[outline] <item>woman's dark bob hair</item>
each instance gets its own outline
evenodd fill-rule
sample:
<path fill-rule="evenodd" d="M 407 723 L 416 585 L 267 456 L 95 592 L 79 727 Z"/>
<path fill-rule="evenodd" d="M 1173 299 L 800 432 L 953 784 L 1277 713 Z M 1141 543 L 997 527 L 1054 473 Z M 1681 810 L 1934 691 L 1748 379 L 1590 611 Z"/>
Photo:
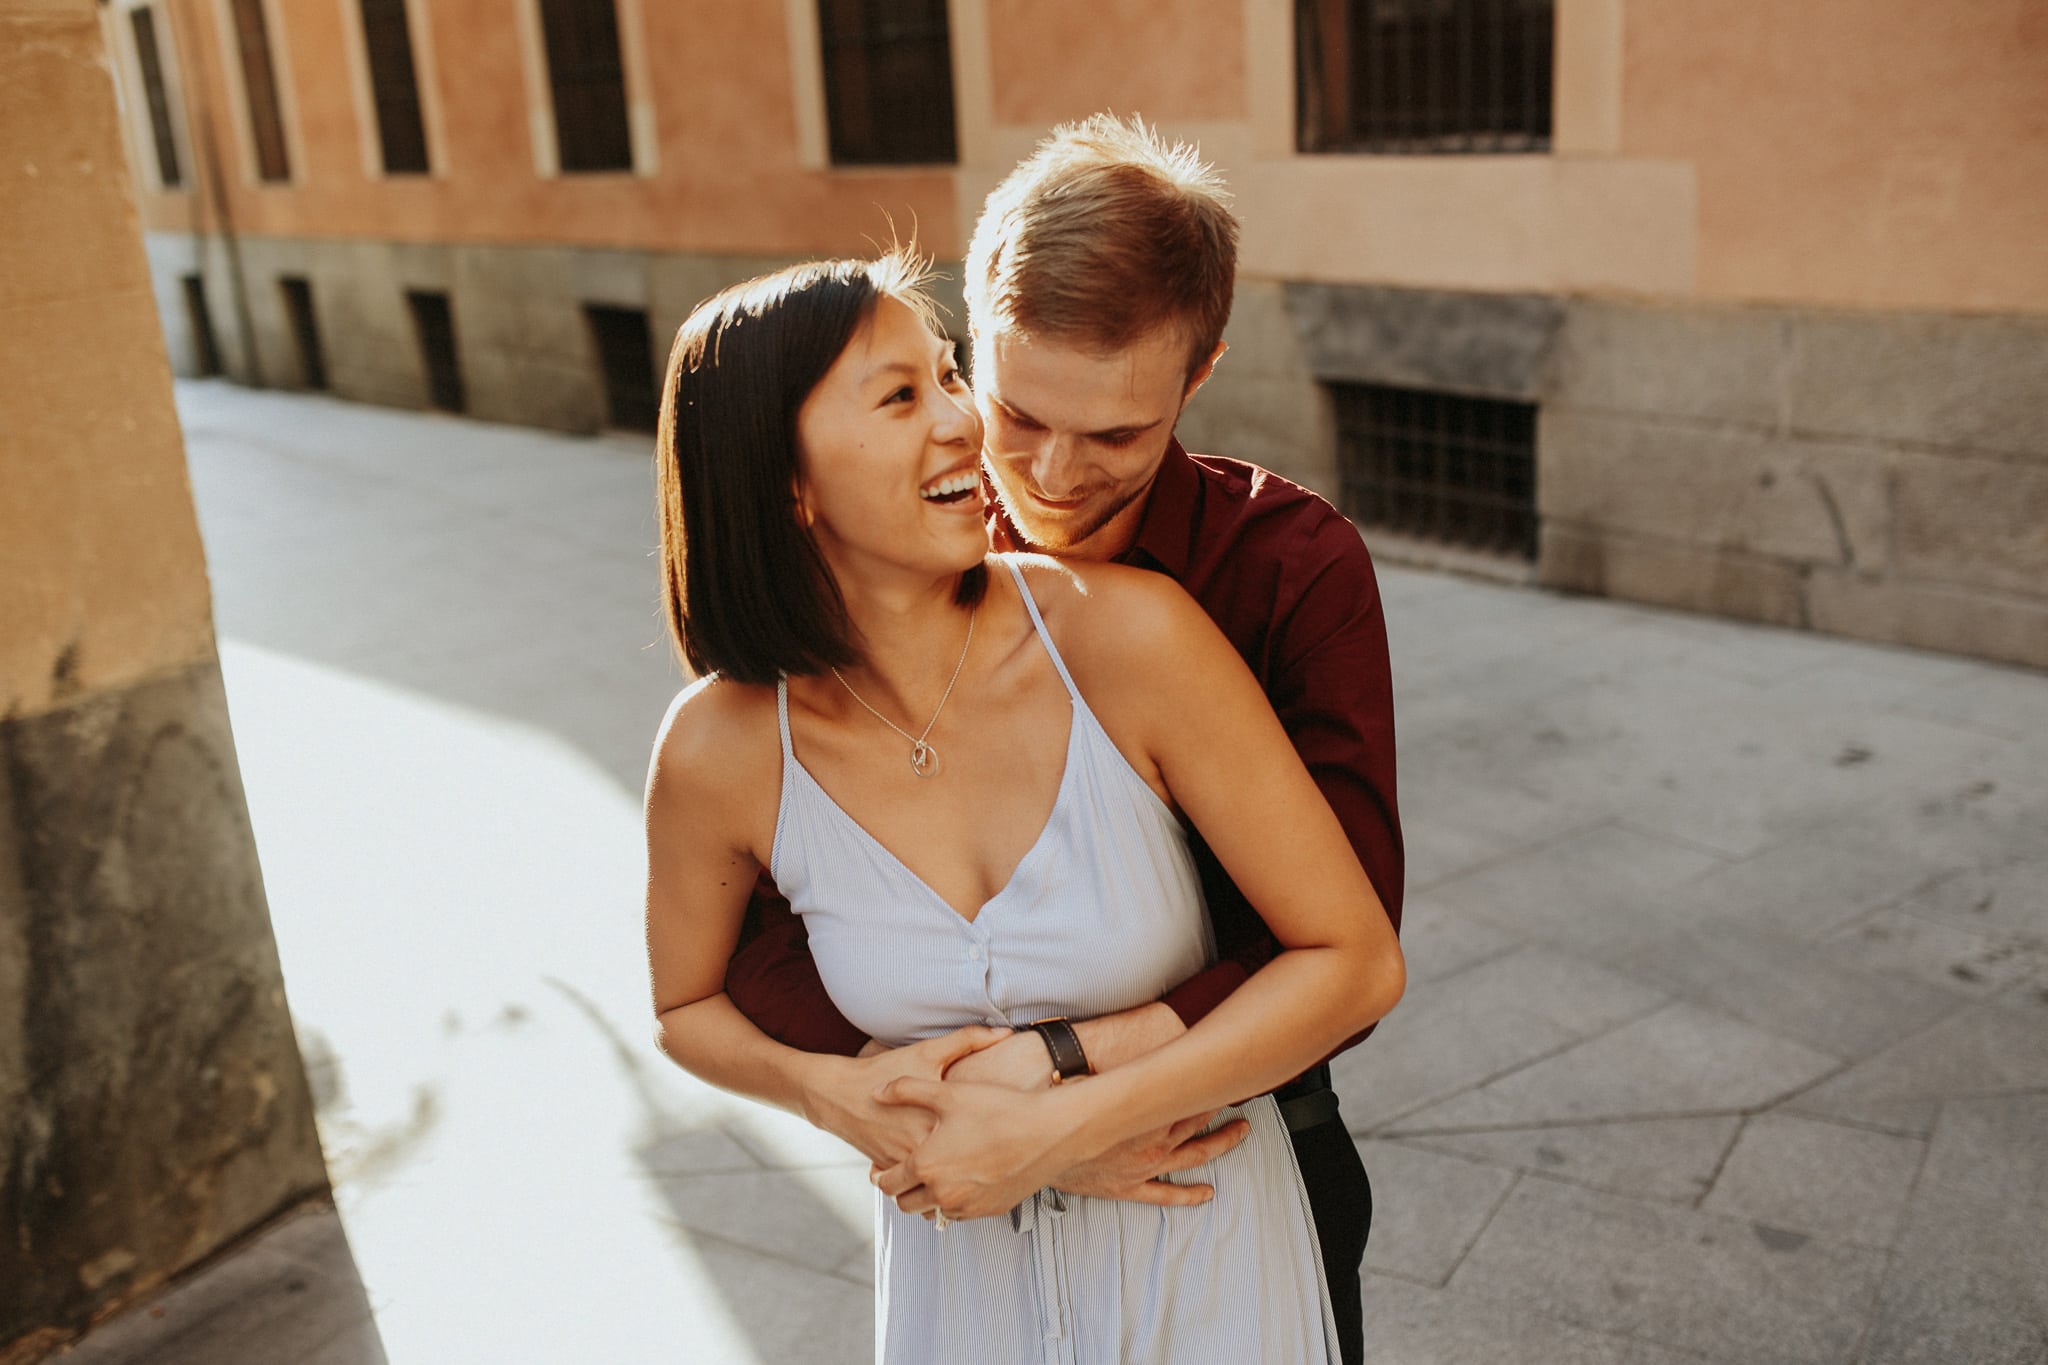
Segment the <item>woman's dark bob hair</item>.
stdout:
<path fill-rule="evenodd" d="M 837 585 L 797 511 L 797 415 L 803 403 L 885 295 L 905 303 L 941 335 L 934 308 L 923 288 L 927 263 L 900 247 L 874 260 L 821 261 L 798 265 L 731 287 L 699 305 L 678 332 L 666 372 L 656 449 L 665 610 L 673 640 L 687 668 L 698 676 L 714 672 L 748 684 L 773 684 L 782 673 L 810 675 L 859 662 L 861 650 Z M 955 599 L 970 606 L 986 591 L 986 567 L 979 564 L 963 575 Z"/>

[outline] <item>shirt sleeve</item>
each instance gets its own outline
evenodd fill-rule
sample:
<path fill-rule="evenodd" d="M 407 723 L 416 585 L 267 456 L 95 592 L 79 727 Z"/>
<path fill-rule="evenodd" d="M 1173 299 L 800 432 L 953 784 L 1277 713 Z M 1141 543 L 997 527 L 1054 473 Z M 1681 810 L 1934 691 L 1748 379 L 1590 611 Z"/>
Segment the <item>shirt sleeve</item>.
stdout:
<path fill-rule="evenodd" d="M 852 1056 L 866 1044 L 868 1036 L 844 1018 L 828 996 L 810 950 L 804 924 L 764 874 L 757 884 L 745 916 L 739 945 L 728 965 L 726 993 L 741 1013 L 779 1042 L 806 1052 Z"/>
<path fill-rule="evenodd" d="M 1267 642 L 1265 683 L 1269 699 L 1307 769 L 1335 813 L 1398 933 L 1405 873 L 1397 800 L 1392 685 L 1382 604 L 1369 553 L 1352 525 L 1333 517 L 1312 534 L 1293 561 L 1299 570 L 1284 582 Z M 1218 933 L 1219 962 L 1168 993 L 1163 1000 L 1190 1027 L 1281 951 L 1280 946 L 1204 847 L 1197 845 L 1197 861 Z M 1338 1048 L 1345 1051 L 1371 1033 L 1370 1027 Z"/>

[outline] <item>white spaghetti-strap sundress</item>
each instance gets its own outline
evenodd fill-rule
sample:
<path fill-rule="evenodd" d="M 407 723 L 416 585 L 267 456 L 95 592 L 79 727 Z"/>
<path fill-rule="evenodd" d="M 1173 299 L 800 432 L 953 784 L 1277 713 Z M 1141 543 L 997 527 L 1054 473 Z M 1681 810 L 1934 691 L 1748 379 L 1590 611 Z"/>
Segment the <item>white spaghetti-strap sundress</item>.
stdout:
<path fill-rule="evenodd" d="M 804 922 L 821 976 L 838 1009 L 871 1036 L 897 1046 L 978 1022 L 1014 1026 L 1054 1014 L 1086 1018 L 1151 1002 L 1211 962 L 1214 950 L 1193 861 L 1179 823 L 1108 738 L 1076 688 L 1015 562 L 1004 560 L 1073 702 L 1064 773 L 1049 821 L 1007 885 L 969 922 L 842 810 L 798 761 L 790 740 L 786 685 L 778 688 L 783 781 L 770 872 Z M 1250 1138 L 1218 1159 L 1176 1178 L 1215 1186 L 1212 1202 L 1173 1209 L 1038 1191 L 1009 1216 L 966 1221 L 941 1230 L 877 1195 L 876 1359 L 886 1365 L 1295 1365 L 1339 1359 L 1321 1258 L 1289 1137 L 1269 1096 L 1224 1113 L 1250 1120 Z"/>

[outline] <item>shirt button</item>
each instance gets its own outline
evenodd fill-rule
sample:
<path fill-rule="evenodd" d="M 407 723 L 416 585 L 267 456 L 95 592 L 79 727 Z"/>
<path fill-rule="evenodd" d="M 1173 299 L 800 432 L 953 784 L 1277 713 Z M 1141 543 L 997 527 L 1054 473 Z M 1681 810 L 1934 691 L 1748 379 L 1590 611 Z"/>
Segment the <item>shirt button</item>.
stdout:
<path fill-rule="evenodd" d="M 984 950 L 978 945 L 969 946 L 968 952 L 968 956 L 970 960 L 978 962 L 984 959 Z"/>

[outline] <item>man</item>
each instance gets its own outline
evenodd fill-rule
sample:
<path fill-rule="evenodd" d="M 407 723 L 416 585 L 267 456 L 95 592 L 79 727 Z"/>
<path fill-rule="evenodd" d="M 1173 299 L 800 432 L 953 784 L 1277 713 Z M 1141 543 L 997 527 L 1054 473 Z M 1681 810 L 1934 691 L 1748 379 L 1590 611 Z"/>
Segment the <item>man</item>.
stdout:
<path fill-rule="evenodd" d="M 1217 178 L 1189 149 L 1167 146 L 1141 124 L 1101 116 L 1057 131 L 990 196 L 969 250 L 966 285 L 977 395 L 985 423 L 984 473 L 994 496 L 988 528 L 994 547 L 1137 565 L 1173 576 L 1200 602 L 1251 667 L 1357 853 L 1397 929 L 1404 864 L 1396 804 L 1392 699 L 1383 619 L 1371 561 L 1354 527 L 1319 497 L 1247 464 L 1186 454 L 1172 434 L 1178 416 L 1218 363 L 1234 285 L 1237 227 Z M 1324 1254 L 1345 1362 L 1363 1358 L 1358 1273 L 1371 1220 L 1371 1189 L 1322 1065 L 1275 1093 L 1290 1130 Z M 1280 950 L 1276 941 L 1197 838 L 1196 849 L 1220 960 L 1155 1004 L 1071 1026 L 1088 1065 L 1105 1070 L 1161 1046 L 1192 1025 Z M 758 896 L 727 977 L 728 996 L 767 1033 L 804 1051 L 855 1054 L 868 1042 L 832 1008 L 807 953 L 801 924 L 772 896 Z M 1208 1190 L 1159 1178 L 1209 1161 L 1244 1137 L 1241 1123 L 1207 1134 L 1199 1117 L 1113 1150 L 1053 1183 L 1071 1193 L 1163 1204 L 1198 1203 Z M 1068 1068 L 1056 1034 L 1022 1031 L 953 1065 L 947 1077 L 1029 1085 Z M 812 1117 L 874 1157 L 885 1147 L 883 1117 L 864 1098 L 819 1100 Z"/>

